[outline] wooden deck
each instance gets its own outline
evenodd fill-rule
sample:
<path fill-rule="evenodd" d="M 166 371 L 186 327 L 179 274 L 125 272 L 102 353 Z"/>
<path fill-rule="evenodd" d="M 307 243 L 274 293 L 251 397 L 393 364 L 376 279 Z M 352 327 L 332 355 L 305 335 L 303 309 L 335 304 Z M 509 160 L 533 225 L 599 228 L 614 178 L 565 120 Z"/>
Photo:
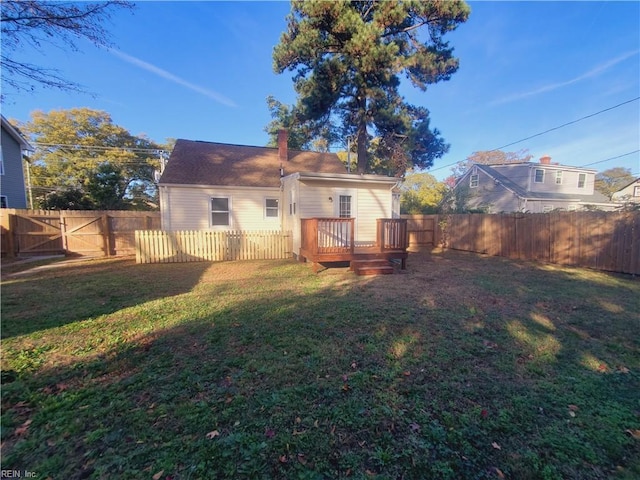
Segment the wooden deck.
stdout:
<path fill-rule="evenodd" d="M 353 218 L 310 218 L 301 220 L 301 246 L 299 260 L 312 262 L 314 271 L 318 271 L 321 265 L 328 266 L 332 264 L 348 262 L 353 270 L 357 262 L 380 260 L 388 262 L 392 260 L 400 260 L 402 269 L 406 268 L 408 237 L 407 223 L 406 219 L 377 219 L 376 240 L 371 245 L 363 246 L 356 245 L 355 239 L 355 224 Z M 387 269 L 381 268 L 385 273 L 389 273 Z M 373 272 L 373 266 L 367 270 Z"/>

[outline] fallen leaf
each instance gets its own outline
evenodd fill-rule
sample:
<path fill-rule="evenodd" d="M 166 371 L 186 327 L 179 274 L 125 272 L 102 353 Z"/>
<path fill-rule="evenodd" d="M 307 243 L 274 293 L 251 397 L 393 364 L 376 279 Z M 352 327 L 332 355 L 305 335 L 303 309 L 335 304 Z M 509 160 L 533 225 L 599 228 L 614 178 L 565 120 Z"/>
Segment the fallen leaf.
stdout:
<path fill-rule="evenodd" d="M 214 430 L 206 434 L 206 438 L 208 439 L 212 439 L 217 437 L 221 435 L 220 434 L 218 430 Z"/>
<path fill-rule="evenodd" d="M 302 465 L 306 465 L 307 463 L 307 461 L 304 454 L 300 453 L 298 454 L 297 455 L 297 459 Z"/>
<path fill-rule="evenodd" d="M 159 480 L 162 476 L 164 474 L 164 470 L 162 470 L 153 475 L 152 479 L 155 480 Z"/>
<path fill-rule="evenodd" d="M 414 422 L 415 423 L 411 423 L 409 426 L 412 432 L 419 432 L 421 429 L 420 425 Z"/>
<path fill-rule="evenodd" d="M 481 417 L 483 418 L 487 418 L 488 416 L 488 411 L 486 409 L 482 409 L 480 413 Z"/>
<path fill-rule="evenodd" d="M 16 428 L 15 433 L 17 435 L 22 435 L 26 433 L 27 432 L 32 421 L 33 420 L 29 419 L 24 422 L 21 426 Z"/>
<path fill-rule="evenodd" d="M 628 429 L 624 431 L 632 436 L 633 439 L 640 440 L 640 429 L 630 430 L 632 429 Z"/>
<path fill-rule="evenodd" d="M 579 409 L 579 407 L 575 405 L 568 405 L 569 410 L 572 411 L 578 411 Z"/>
<path fill-rule="evenodd" d="M 288 461 L 288 459 L 286 455 L 283 455 L 278 458 L 278 459 L 280 463 L 287 463 Z"/>
<path fill-rule="evenodd" d="M 403 375 L 407 377 L 411 375 L 411 372 L 409 371 L 405 371 L 404 370 Z"/>
<path fill-rule="evenodd" d="M 270 439 L 274 437 L 275 435 L 275 431 L 272 429 L 267 427 L 266 429 L 265 427 L 265 436 Z"/>
<path fill-rule="evenodd" d="M 348 384 L 346 382 L 342 387 L 342 391 L 346 392 L 350 390 L 350 388 Z"/>
<path fill-rule="evenodd" d="M 498 477 L 498 478 L 502 479 L 506 478 L 505 477 L 504 473 L 499 469 L 500 468 L 494 467 L 494 469 Z"/>
<path fill-rule="evenodd" d="M 576 413 L 573 411 L 569 411 L 569 414 L 572 418 L 576 416 Z"/>
<path fill-rule="evenodd" d="M 352 369 L 356 369 L 357 368 L 357 364 L 355 361 L 351 363 L 351 367 Z"/>
<path fill-rule="evenodd" d="M 630 373 L 630 371 L 627 367 L 623 366 L 619 366 L 618 369 L 619 372 L 626 374 Z"/>
<path fill-rule="evenodd" d="M 496 442 L 492 442 L 491 446 L 495 449 L 501 450 L 501 446 Z"/>
<path fill-rule="evenodd" d="M 302 421 L 303 420 L 299 417 L 296 417 L 295 422 L 295 423 L 300 424 Z"/>

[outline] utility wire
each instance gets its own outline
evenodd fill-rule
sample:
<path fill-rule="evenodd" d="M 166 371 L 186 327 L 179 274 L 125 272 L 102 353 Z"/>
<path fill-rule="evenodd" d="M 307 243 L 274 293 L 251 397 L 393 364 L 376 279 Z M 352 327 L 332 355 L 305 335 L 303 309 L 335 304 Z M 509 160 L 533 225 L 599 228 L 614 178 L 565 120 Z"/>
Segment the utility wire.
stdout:
<path fill-rule="evenodd" d="M 524 138 L 487 151 L 491 152 L 499 150 L 548 133 L 565 127 L 579 122 L 622 106 L 639 100 L 640 96 L 618 104 L 580 118 L 563 124 Z M 455 162 L 430 170 L 430 172 L 437 171 L 457 164 L 460 162 Z"/>

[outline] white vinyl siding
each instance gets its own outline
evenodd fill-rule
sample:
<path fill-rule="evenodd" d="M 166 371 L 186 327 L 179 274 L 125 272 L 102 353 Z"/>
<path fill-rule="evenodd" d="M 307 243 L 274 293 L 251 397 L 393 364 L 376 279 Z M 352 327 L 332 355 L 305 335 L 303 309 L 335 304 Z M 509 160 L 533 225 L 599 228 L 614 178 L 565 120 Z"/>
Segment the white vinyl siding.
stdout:
<path fill-rule="evenodd" d="M 279 218 L 265 218 L 265 198 L 280 198 L 280 189 L 230 188 L 198 187 L 166 186 L 160 189 L 162 228 L 166 230 L 176 231 L 183 230 L 207 230 L 213 228 L 217 230 L 222 229 L 254 231 L 259 230 L 280 230 Z M 225 197 L 230 198 L 229 227 L 211 226 L 211 201 L 213 197 Z"/>

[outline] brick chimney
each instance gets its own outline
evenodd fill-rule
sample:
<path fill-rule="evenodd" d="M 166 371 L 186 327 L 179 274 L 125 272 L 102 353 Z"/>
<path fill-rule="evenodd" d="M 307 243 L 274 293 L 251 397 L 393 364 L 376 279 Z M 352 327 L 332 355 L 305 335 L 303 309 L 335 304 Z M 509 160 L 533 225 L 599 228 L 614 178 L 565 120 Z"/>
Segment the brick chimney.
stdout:
<path fill-rule="evenodd" d="M 287 144 L 288 140 L 288 133 L 286 129 L 279 129 L 278 132 L 278 151 L 279 159 L 281 163 L 288 161 L 288 148 Z"/>
<path fill-rule="evenodd" d="M 545 154 L 539 159 L 539 163 L 542 164 L 547 165 L 551 164 L 551 157 L 547 154 Z"/>

